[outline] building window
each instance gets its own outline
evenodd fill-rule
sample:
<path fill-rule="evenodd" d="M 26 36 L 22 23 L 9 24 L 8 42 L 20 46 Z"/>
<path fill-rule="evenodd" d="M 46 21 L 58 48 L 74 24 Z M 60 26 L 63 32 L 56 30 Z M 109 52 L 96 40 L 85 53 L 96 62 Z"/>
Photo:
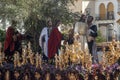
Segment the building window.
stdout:
<path fill-rule="evenodd" d="M 118 2 L 118 12 L 120 12 L 120 2 Z"/>
<path fill-rule="evenodd" d="M 104 20 L 106 16 L 106 11 L 105 6 L 102 2 L 99 7 L 99 17 L 102 21 L 102 18 Z"/>
<path fill-rule="evenodd" d="M 110 2 L 109 4 L 108 2 L 107 9 L 107 19 L 110 19 L 108 20 L 114 19 L 114 7 L 112 2 Z"/>
<path fill-rule="evenodd" d="M 107 18 L 110 20 L 114 19 L 114 13 L 115 12 L 111 11 L 107 13 Z"/>

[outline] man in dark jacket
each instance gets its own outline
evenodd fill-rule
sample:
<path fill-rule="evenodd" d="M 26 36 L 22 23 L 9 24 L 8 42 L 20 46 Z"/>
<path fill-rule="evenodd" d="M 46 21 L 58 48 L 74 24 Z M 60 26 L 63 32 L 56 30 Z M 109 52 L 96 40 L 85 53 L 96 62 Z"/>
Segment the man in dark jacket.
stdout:
<path fill-rule="evenodd" d="M 88 48 L 90 53 L 93 57 L 92 61 L 93 59 L 93 61 L 96 60 L 97 56 L 96 55 L 96 50 L 95 39 L 97 36 L 97 26 L 95 24 L 94 26 L 92 22 L 93 20 L 93 16 L 88 16 L 87 21 L 88 27 L 87 40 L 88 44 Z"/>

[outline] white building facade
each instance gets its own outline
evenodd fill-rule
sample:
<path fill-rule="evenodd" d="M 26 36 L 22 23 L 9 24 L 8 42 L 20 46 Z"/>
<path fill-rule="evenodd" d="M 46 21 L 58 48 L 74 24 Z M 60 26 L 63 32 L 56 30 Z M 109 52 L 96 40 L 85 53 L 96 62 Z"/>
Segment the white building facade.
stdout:
<path fill-rule="evenodd" d="M 112 36 L 115 36 L 116 40 L 120 40 L 120 0 L 75 0 L 75 4 L 72 8 L 71 6 L 72 11 L 77 12 L 79 12 L 83 14 L 92 15 L 95 19 L 94 18 L 94 22 L 98 27 L 98 31 L 99 29 L 101 33 L 103 38 L 106 40 L 104 41 L 110 41 L 112 40 Z"/>
<path fill-rule="evenodd" d="M 96 20 L 95 21 L 98 27 L 98 28 L 102 34 L 103 38 L 105 38 L 106 41 L 111 41 L 112 40 L 112 36 L 115 36 L 116 40 L 120 40 L 120 26 L 118 22 L 117 24 L 118 19 L 120 19 L 120 15 L 118 13 L 120 10 L 120 2 L 117 0 L 95 0 L 95 10 Z"/>
<path fill-rule="evenodd" d="M 82 13 L 85 14 L 90 15 L 94 17 L 95 17 L 95 0 L 82 0 Z"/>

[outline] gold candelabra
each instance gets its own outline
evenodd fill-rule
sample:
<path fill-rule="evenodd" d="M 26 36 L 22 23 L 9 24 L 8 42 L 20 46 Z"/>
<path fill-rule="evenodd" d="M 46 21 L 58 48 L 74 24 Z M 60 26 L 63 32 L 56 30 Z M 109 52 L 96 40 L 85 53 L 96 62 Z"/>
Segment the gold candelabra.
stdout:
<path fill-rule="evenodd" d="M 65 45 L 66 49 L 64 53 L 62 53 L 59 55 L 56 54 L 55 57 L 55 64 L 56 68 L 59 67 L 61 69 L 66 68 L 70 62 L 70 65 L 75 64 L 83 63 L 81 64 L 84 65 L 87 69 L 91 69 L 92 63 L 92 57 L 89 53 L 88 49 L 87 48 L 84 52 L 81 48 L 81 44 L 76 40 L 75 40 L 74 44 L 70 45 L 67 44 Z"/>
<path fill-rule="evenodd" d="M 21 65 L 20 61 L 20 57 L 19 52 L 15 52 L 14 57 L 14 67 L 20 67 Z"/>
<path fill-rule="evenodd" d="M 86 69 L 90 70 L 92 65 L 92 57 L 89 53 L 89 51 L 87 47 L 86 50 L 83 51 L 81 48 L 81 45 L 76 39 L 72 45 L 70 45 L 66 44 L 65 47 L 66 47 L 65 50 L 61 48 L 61 54 L 59 55 L 56 54 L 55 57 L 55 66 L 56 68 L 60 67 L 58 68 L 63 69 L 69 66 L 69 65 L 82 63 L 82 67 L 83 65 Z M 29 62 L 33 65 L 34 65 L 38 68 L 42 68 L 42 58 L 41 54 L 36 53 L 35 55 L 34 51 L 33 53 L 31 49 L 31 45 L 29 42 L 27 46 L 29 47 L 24 47 L 22 50 L 22 62 L 20 62 L 20 56 L 18 52 L 17 51 L 14 55 L 14 65 L 15 67 L 18 66 L 24 65 Z M 118 41 L 113 40 L 113 41 L 107 44 L 109 48 L 108 52 L 107 50 L 106 52 L 104 47 L 103 49 L 103 53 L 102 58 L 103 56 L 101 64 L 105 67 L 108 65 L 111 65 L 115 63 L 120 57 L 120 42 Z M 0 45 L 0 65 L 2 65 L 2 63 L 4 60 L 4 56 L 1 49 L 2 47 L 1 42 Z"/>
<path fill-rule="evenodd" d="M 37 53 L 35 56 L 35 60 L 36 64 L 35 64 L 37 68 L 41 68 L 42 70 L 42 58 L 41 54 Z"/>
<path fill-rule="evenodd" d="M 102 62 L 104 63 L 101 63 L 107 66 L 108 65 L 113 65 L 116 61 L 117 63 L 117 61 L 120 57 L 120 52 L 119 47 L 120 49 L 119 45 L 120 47 L 120 42 L 118 41 L 113 40 L 113 41 L 107 44 L 109 48 L 108 52 L 107 50 L 106 52 L 104 48 L 103 51 L 103 56 L 102 60 L 103 58 Z"/>
<path fill-rule="evenodd" d="M 27 54 L 26 47 L 22 49 L 22 65 L 25 65 L 27 62 Z"/>
<path fill-rule="evenodd" d="M 2 66 L 2 62 L 4 62 L 5 56 L 3 52 L 2 51 L 2 43 L 0 41 L 0 66 Z"/>

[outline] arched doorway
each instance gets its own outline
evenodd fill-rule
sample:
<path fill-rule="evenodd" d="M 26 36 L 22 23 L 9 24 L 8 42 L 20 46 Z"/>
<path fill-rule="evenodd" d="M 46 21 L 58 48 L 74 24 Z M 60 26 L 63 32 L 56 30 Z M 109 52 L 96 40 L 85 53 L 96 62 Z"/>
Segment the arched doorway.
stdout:
<path fill-rule="evenodd" d="M 102 2 L 99 7 L 99 13 L 100 19 L 105 19 L 106 15 L 105 16 L 106 13 L 105 6 Z"/>
<path fill-rule="evenodd" d="M 110 19 L 114 19 L 114 6 L 112 2 L 109 2 L 107 6 L 107 18 Z"/>

